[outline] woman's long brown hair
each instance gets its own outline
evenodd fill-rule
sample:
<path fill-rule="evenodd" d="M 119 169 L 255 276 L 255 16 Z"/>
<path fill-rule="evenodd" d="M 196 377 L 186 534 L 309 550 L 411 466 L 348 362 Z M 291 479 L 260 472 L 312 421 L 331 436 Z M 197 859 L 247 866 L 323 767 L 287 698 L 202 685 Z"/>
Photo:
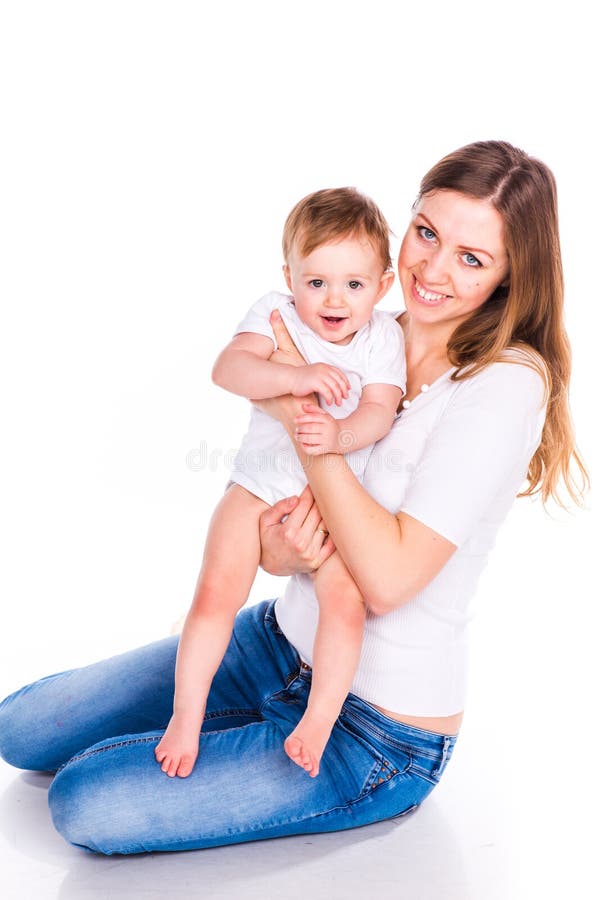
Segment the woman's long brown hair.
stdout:
<path fill-rule="evenodd" d="M 421 183 L 419 197 L 441 190 L 453 190 L 472 197 L 489 201 L 501 214 L 504 225 L 504 239 L 509 261 L 508 283 L 499 286 L 489 299 L 455 330 L 448 343 L 448 358 L 457 369 L 453 376 L 456 381 L 470 376 L 496 360 L 526 361 L 544 377 L 547 387 L 547 413 L 540 446 L 530 461 L 526 488 L 519 496 L 541 493 L 544 504 L 551 496 L 564 507 L 560 492 L 561 482 L 575 502 L 580 505 L 590 479 L 576 446 L 568 396 L 571 367 L 571 352 L 563 317 L 563 279 L 559 237 L 555 178 L 546 165 L 506 142 L 486 141 L 470 144 L 446 156 L 427 173 Z M 505 353 L 511 347 L 525 350 L 516 360 Z"/>

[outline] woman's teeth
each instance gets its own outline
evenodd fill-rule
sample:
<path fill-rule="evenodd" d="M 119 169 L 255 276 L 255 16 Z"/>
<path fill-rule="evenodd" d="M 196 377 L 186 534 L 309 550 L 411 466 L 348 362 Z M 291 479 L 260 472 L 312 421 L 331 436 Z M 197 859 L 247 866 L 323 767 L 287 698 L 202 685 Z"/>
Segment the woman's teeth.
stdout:
<path fill-rule="evenodd" d="M 415 288 L 420 297 L 425 300 L 431 302 L 440 301 L 446 299 L 448 295 L 438 293 L 426 290 L 419 282 L 415 280 Z"/>

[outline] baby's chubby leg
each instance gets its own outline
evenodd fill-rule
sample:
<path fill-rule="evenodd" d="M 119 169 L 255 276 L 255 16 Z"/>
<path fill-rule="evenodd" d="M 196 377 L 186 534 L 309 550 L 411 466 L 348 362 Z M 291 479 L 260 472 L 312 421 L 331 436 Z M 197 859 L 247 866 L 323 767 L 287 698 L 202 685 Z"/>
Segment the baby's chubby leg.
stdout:
<path fill-rule="evenodd" d="M 319 621 L 313 651 L 312 683 L 306 712 L 295 729 L 285 741 L 284 748 L 289 757 L 313 777 L 318 774 L 320 760 L 339 712 L 351 686 L 360 656 L 366 610 L 361 594 L 337 551 L 315 573 L 314 584 L 319 604 Z"/>
<path fill-rule="evenodd" d="M 199 737 L 211 682 L 230 641 L 235 615 L 245 602 L 254 579 L 260 558 L 259 516 L 269 505 L 238 485 L 231 485 L 216 508 L 210 523 L 202 564 L 191 607 L 186 618 L 178 648 L 175 676 L 175 692 L 172 718 L 154 753 L 164 772 L 170 776 L 187 777 L 192 771 L 199 751 Z"/>

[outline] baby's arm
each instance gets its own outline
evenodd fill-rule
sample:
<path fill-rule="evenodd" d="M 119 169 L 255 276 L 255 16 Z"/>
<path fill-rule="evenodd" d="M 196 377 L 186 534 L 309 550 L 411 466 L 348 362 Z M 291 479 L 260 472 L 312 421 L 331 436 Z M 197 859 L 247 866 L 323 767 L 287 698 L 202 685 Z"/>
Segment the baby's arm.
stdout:
<path fill-rule="evenodd" d="M 387 384 L 369 384 L 363 389 L 359 403 L 355 411 L 345 418 L 336 419 L 315 404 L 303 404 L 304 414 L 295 418 L 297 438 L 308 455 L 320 455 L 326 453 L 337 453 L 342 454 L 361 449 L 378 440 L 388 433 L 391 428 L 403 392 L 398 386 Z"/>
<path fill-rule="evenodd" d="M 342 399 L 348 396 L 349 385 L 347 377 L 341 370 L 324 363 L 300 366 L 270 361 L 274 348 L 273 341 L 267 336 L 255 333 L 244 332 L 235 336 L 219 356 L 213 368 L 212 377 L 214 383 L 233 393 L 255 400 L 265 399 L 283 395 L 306 396 L 314 391 L 320 394 L 328 404 L 341 405 Z"/>

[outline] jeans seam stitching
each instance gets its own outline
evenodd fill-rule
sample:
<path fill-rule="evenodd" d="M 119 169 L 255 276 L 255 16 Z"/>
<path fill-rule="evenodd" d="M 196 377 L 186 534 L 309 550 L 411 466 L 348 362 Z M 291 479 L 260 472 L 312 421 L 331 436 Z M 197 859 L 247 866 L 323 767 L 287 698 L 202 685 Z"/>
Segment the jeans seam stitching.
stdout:
<path fill-rule="evenodd" d="M 343 721 L 343 717 L 341 715 L 338 720 L 339 724 L 344 730 L 348 734 L 354 738 L 360 740 L 363 745 L 380 760 L 380 762 L 384 760 L 386 755 L 380 747 L 373 746 L 367 738 L 370 736 L 378 740 L 378 735 L 372 731 L 366 735 L 357 735 L 352 732 Z M 402 771 L 406 771 L 412 766 L 414 757 L 419 755 L 415 748 L 395 742 L 394 749 L 400 749 L 408 758 L 408 764 Z"/>
<path fill-rule="evenodd" d="M 222 717 L 227 717 L 233 715 L 251 715 L 260 716 L 260 710 L 253 708 L 224 708 L 226 709 L 214 710 L 204 716 L 204 721 L 213 720 Z"/>
<path fill-rule="evenodd" d="M 81 754 L 78 754 L 72 757 L 58 769 L 56 774 L 58 774 L 67 766 L 74 762 L 80 761 L 112 749 L 138 744 L 149 743 L 159 740 L 162 733 L 158 735 L 137 738 L 116 742 L 96 749 L 92 749 Z"/>
<path fill-rule="evenodd" d="M 389 784 L 403 776 L 405 776 L 411 772 L 413 768 L 412 762 L 411 760 L 406 768 L 401 771 L 399 769 L 395 774 L 391 774 L 389 778 L 387 778 L 380 784 L 373 783 L 372 779 L 369 789 L 367 789 L 353 801 L 349 801 L 349 805 L 354 804 L 362 800 L 366 796 L 372 796 L 372 791 L 376 791 L 380 787 Z M 378 771 L 382 771 L 384 767 L 381 766 Z"/>
<path fill-rule="evenodd" d="M 271 702 L 279 698 L 283 698 L 284 695 L 288 695 L 288 684 L 286 686 L 277 690 L 271 694 L 265 697 L 259 707 L 258 711 L 261 716 L 265 718 L 263 711 Z"/>
<path fill-rule="evenodd" d="M 383 760 L 377 760 L 372 769 L 371 774 L 366 781 L 362 790 L 358 796 L 353 801 L 348 801 L 348 805 L 352 805 L 355 803 L 360 801 L 378 787 L 376 780 L 382 771 L 384 771 Z"/>
<path fill-rule="evenodd" d="M 437 785 L 439 782 L 439 778 L 434 770 L 433 772 L 429 772 L 417 765 L 413 765 L 412 770 L 415 775 L 427 781 L 432 784 Z"/>
<path fill-rule="evenodd" d="M 286 818 L 274 823 L 270 823 L 265 830 L 276 828 L 285 827 L 299 823 L 313 821 L 336 812 L 347 810 L 356 803 L 364 799 L 362 795 L 344 803 L 333 806 L 328 809 L 324 810 L 308 815 Z M 228 829 L 227 836 L 233 836 L 247 833 L 247 828 Z M 204 833 L 203 837 L 209 840 L 214 837 L 221 836 L 221 831 L 211 833 Z M 188 841 L 180 841 L 179 843 L 186 844 Z"/>
<path fill-rule="evenodd" d="M 394 738 L 387 735 L 380 729 L 365 720 L 361 717 L 356 715 L 350 710 L 344 710 L 344 714 L 361 726 L 379 740 L 389 746 L 393 746 L 410 754 L 414 754 L 424 756 L 434 761 L 440 760 L 442 756 L 442 750 L 438 751 L 433 751 L 418 747 L 399 741 Z"/>

